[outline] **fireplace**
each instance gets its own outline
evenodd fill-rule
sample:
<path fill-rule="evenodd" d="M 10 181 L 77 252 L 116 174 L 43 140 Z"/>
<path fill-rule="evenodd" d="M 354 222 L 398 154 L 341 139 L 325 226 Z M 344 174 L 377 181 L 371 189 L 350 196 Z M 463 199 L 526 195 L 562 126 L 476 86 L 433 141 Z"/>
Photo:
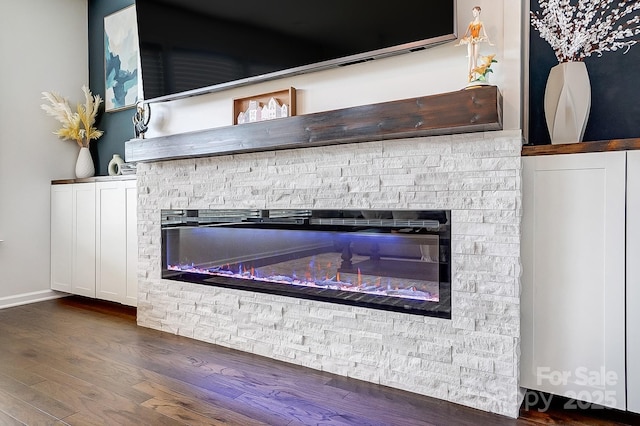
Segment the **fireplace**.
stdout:
<path fill-rule="evenodd" d="M 337 374 L 516 417 L 522 400 L 517 373 L 519 366 L 521 246 L 520 233 L 522 203 L 521 184 L 521 131 L 504 131 L 380 141 L 139 163 L 137 175 L 138 189 L 139 291 L 137 315 L 139 325 L 325 372 Z M 354 220 L 395 220 L 416 217 L 408 212 L 445 210 L 444 232 L 450 232 L 450 248 L 445 234 L 437 234 L 440 244 L 445 244 L 451 271 L 449 283 L 441 278 L 439 303 L 446 303 L 450 286 L 450 319 L 265 293 L 230 288 L 230 278 L 193 274 L 202 281 L 213 279 L 223 284 L 207 281 L 205 285 L 162 277 L 179 271 L 162 270 L 167 257 L 162 241 L 167 229 L 176 228 L 174 238 L 190 226 L 192 240 L 207 228 L 192 210 L 216 209 L 233 213 L 249 207 L 253 223 L 277 218 L 279 209 L 305 213 L 307 217 L 288 216 L 291 222 L 317 219 L 330 209 L 350 209 Z M 361 242 L 351 244 L 352 265 L 369 259 L 358 252 Z M 418 260 L 421 244 L 405 244 L 398 247 L 414 251 L 407 262 Z M 192 153 L 193 134 L 181 139 L 183 152 Z M 185 251 L 177 260 L 187 265 L 201 260 Z M 250 281 L 246 284 L 283 288 L 285 284 Z M 356 273 L 340 274 L 341 281 L 359 279 Z M 386 260 L 389 247 L 379 246 L 382 260 Z M 295 269 L 297 278 L 305 277 L 306 269 Z M 175 223 L 163 209 L 173 209 Z M 233 279 L 233 285 L 246 281 Z"/>
<path fill-rule="evenodd" d="M 450 210 L 302 210 L 286 209 L 259 210 L 246 209 L 188 210 L 162 210 L 162 278 L 166 279 L 357 306 L 451 319 Z"/>

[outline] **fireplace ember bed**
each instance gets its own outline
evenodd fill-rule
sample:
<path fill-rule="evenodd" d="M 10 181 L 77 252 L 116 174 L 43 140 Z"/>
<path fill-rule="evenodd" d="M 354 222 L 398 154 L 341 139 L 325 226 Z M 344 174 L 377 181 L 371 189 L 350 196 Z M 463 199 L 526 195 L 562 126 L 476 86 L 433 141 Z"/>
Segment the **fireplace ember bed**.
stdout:
<path fill-rule="evenodd" d="M 451 319 L 450 210 L 336 210 L 250 209 L 242 210 L 162 210 L 162 278 L 171 280 L 350 305 Z"/>

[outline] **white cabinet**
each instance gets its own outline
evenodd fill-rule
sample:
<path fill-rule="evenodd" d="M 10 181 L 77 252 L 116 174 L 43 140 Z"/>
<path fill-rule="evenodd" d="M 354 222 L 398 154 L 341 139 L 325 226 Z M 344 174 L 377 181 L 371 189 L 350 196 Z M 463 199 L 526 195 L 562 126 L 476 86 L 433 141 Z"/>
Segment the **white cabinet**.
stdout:
<path fill-rule="evenodd" d="M 135 180 L 109 180 L 104 182 L 67 184 L 54 184 L 51 188 L 51 289 L 80 295 L 118 302 L 133 306 L 137 305 L 137 227 L 136 206 L 137 200 Z"/>
<path fill-rule="evenodd" d="M 627 299 L 627 317 L 626 321 L 627 343 L 627 410 L 640 414 L 640 151 L 628 151 L 627 156 L 627 240 L 626 269 L 627 279 L 626 283 Z"/>
<path fill-rule="evenodd" d="M 522 252 L 523 266 L 521 308 L 521 386 L 620 409 L 626 409 L 625 371 L 625 152 L 608 152 L 527 157 L 523 157 L 523 197 Z"/>
<path fill-rule="evenodd" d="M 58 290 L 95 298 L 95 186 L 90 183 L 64 185 L 53 185 L 51 189 L 51 289 Z"/>

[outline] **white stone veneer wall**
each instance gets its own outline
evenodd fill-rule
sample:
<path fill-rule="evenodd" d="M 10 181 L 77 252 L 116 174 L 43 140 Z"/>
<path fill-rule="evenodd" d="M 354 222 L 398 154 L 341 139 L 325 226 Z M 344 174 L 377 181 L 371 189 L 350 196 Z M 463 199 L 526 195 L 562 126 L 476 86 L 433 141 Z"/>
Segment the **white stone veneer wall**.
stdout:
<path fill-rule="evenodd" d="M 138 168 L 139 292 L 137 324 L 317 369 L 419 393 L 516 418 L 522 396 L 518 387 L 520 318 L 521 134 L 518 130 L 396 140 L 140 164 Z M 166 208 L 261 208 L 452 209 L 452 320 L 448 320 L 171 281 L 161 279 L 160 209 Z"/>

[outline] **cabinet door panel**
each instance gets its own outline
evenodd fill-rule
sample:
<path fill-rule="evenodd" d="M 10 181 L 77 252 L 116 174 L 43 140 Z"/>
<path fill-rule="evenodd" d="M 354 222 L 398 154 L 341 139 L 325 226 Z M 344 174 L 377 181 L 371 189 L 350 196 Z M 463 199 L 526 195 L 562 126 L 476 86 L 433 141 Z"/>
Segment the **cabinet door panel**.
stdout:
<path fill-rule="evenodd" d="M 625 181 L 625 152 L 530 157 L 524 158 L 523 244 L 522 341 L 521 386 L 618 408 L 625 409 L 624 301 Z"/>
<path fill-rule="evenodd" d="M 72 187 L 69 185 L 52 185 L 51 191 L 51 289 L 72 293 L 72 269 L 73 247 L 72 235 L 73 225 L 73 200 Z"/>
<path fill-rule="evenodd" d="M 73 218 L 74 227 L 72 235 L 73 241 L 73 280 L 72 293 L 90 297 L 95 297 L 95 259 L 96 254 L 95 239 L 95 184 L 89 183 L 85 184 L 73 184 L 72 188 L 73 192 Z"/>
<path fill-rule="evenodd" d="M 96 240 L 97 244 L 97 260 L 96 283 L 97 297 L 102 299 L 119 302 L 123 302 L 125 295 L 126 271 L 126 228 L 125 193 L 123 184 L 119 182 L 113 183 L 98 183 L 96 192 L 97 226 Z"/>
<path fill-rule="evenodd" d="M 640 151 L 629 151 L 627 155 L 627 280 L 627 378 L 627 409 L 640 414 Z"/>
<path fill-rule="evenodd" d="M 128 181 L 126 185 L 126 236 L 127 246 L 126 251 L 127 255 L 126 268 L 126 295 L 124 303 L 133 306 L 137 306 L 137 281 L 138 249 L 137 226 L 137 185 L 136 181 Z"/>

